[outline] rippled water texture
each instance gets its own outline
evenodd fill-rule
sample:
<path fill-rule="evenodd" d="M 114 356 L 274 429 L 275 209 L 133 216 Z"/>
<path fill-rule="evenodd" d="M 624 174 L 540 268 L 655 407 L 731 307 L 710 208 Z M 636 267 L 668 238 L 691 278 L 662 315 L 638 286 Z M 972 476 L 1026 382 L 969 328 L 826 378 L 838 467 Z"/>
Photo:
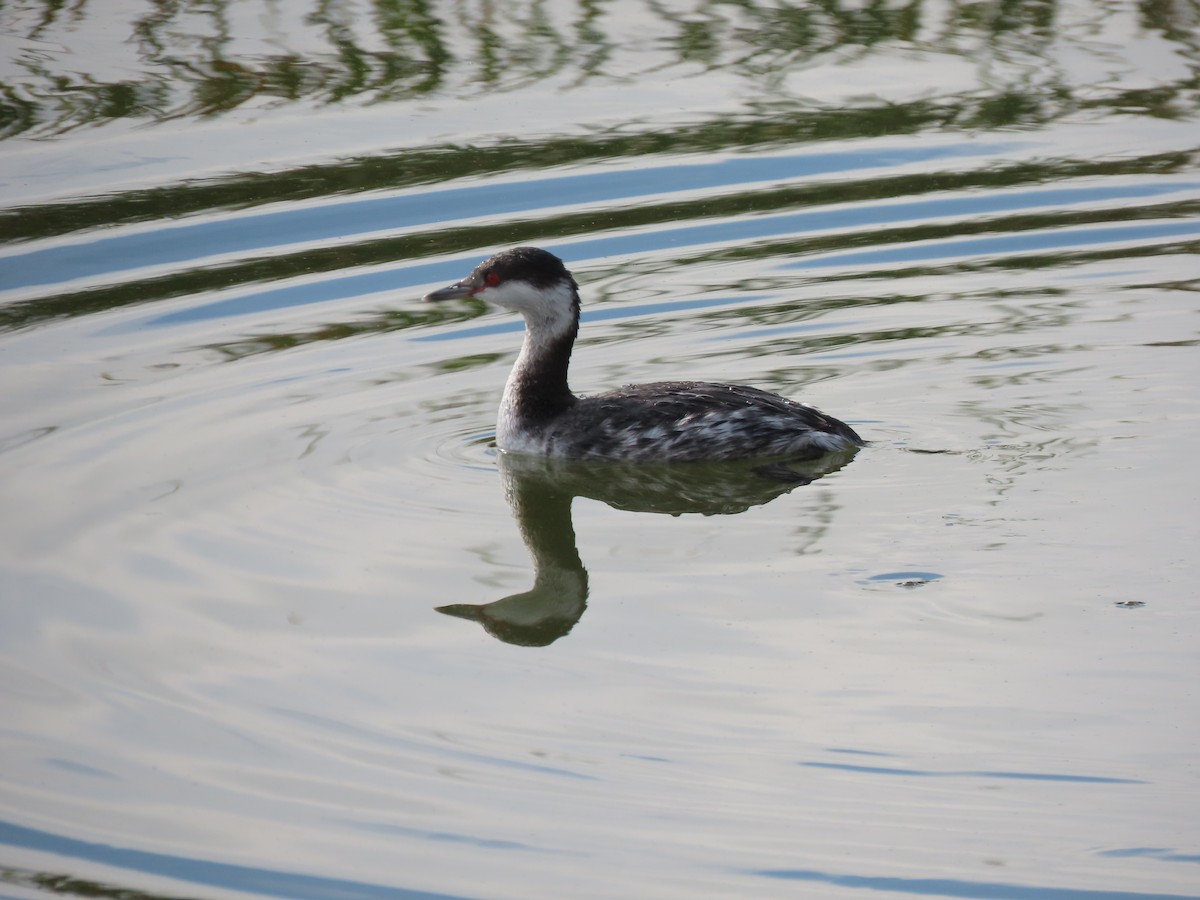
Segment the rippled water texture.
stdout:
<path fill-rule="evenodd" d="M 1200 897 L 1200 642 L 1196 598 L 1200 192 L 1200 11 L 1194 2 L 541 2 L 53 3 L 0 3 L 0 894 L 15 896 L 354 898 L 893 897 L 1140 900 Z M 581 466 L 499 456 L 491 445 L 497 396 L 520 342 L 520 321 L 471 301 L 425 306 L 418 299 L 498 249 L 524 242 L 563 255 L 583 287 L 585 322 L 571 377 L 577 391 L 679 377 L 746 382 L 808 400 L 855 425 L 871 445 L 783 480 L 744 466 Z"/>

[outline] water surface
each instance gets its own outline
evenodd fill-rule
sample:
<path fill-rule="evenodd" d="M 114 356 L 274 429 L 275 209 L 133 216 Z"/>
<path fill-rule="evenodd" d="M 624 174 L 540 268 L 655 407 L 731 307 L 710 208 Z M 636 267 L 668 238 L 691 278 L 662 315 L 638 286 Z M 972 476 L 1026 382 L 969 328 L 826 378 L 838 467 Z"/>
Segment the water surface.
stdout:
<path fill-rule="evenodd" d="M 1200 897 L 1196 569 L 1199 196 L 1196 7 L 1190 3 L 513 3 L 143 4 L 122 0 L 100 6 L 33 3 L 0 7 L 0 705 L 0 874 L 6 895 L 349 897 L 928 897 L 1138 900 Z M 586 311 L 571 381 L 579 392 L 670 377 L 742 381 L 805 399 L 850 422 L 872 443 L 788 483 L 731 467 L 556 467 L 505 459 L 491 446 L 498 393 L 520 342 L 521 323 L 473 302 L 425 306 L 418 299 L 502 246 L 539 244 L 566 258 L 582 287 Z"/>

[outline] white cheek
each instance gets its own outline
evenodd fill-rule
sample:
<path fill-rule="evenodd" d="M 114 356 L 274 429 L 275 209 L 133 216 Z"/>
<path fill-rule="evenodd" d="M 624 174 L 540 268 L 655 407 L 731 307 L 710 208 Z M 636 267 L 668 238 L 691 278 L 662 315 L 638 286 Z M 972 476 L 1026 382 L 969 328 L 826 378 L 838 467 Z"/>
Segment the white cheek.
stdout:
<path fill-rule="evenodd" d="M 479 291 L 476 296 L 488 302 L 522 314 L 529 320 L 543 323 L 548 329 L 556 330 L 562 323 L 571 320 L 573 299 L 568 286 L 537 288 L 524 281 L 511 281 Z"/>
<path fill-rule="evenodd" d="M 476 296 L 490 303 L 519 312 L 528 312 L 538 308 L 541 292 L 535 290 L 526 284 L 517 282 L 507 282 L 494 286 L 488 287 L 478 292 Z"/>

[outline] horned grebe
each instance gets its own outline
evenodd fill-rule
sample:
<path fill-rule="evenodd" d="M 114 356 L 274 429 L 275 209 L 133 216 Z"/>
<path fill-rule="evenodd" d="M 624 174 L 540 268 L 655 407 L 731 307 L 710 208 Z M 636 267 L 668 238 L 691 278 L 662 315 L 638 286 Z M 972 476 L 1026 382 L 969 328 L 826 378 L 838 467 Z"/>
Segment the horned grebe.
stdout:
<path fill-rule="evenodd" d="M 496 442 L 500 450 L 566 458 L 641 461 L 731 460 L 764 457 L 815 458 L 829 452 L 861 446 L 864 442 L 850 426 L 802 403 L 748 386 L 698 382 L 667 382 L 633 385 L 595 396 L 578 397 L 568 388 L 567 369 L 579 326 L 580 301 L 577 284 L 560 259 L 545 250 L 518 246 L 485 260 L 464 280 L 425 295 L 426 302 L 475 296 L 523 315 L 527 326 L 520 353 L 506 384 L 498 415 Z"/>

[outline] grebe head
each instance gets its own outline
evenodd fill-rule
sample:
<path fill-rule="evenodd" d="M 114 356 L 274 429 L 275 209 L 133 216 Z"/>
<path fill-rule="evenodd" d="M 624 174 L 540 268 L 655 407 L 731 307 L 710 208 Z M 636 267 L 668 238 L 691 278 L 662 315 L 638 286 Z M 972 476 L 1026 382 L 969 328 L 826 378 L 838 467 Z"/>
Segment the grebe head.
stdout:
<path fill-rule="evenodd" d="M 522 314 L 530 325 L 555 333 L 566 331 L 578 323 L 579 297 L 576 283 L 560 259 L 547 251 L 531 247 L 517 247 L 500 253 L 480 263 L 470 275 L 458 282 L 425 295 L 424 301 L 438 301 L 468 297 L 476 297 Z"/>

